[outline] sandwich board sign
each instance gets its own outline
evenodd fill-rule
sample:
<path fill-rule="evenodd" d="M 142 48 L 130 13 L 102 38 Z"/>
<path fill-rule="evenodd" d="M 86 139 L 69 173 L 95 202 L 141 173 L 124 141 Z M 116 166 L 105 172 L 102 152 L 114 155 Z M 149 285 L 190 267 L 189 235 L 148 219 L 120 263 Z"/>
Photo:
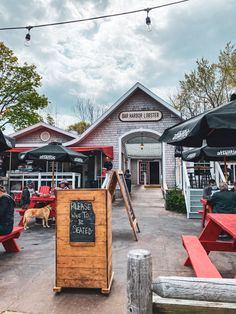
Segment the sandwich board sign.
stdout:
<path fill-rule="evenodd" d="M 134 237 L 137 242 L 138 240 L 137 233 L 141 232 L 140 231 L 136 216 L 135 215 L 127 185 L 124 176 L 123 172 L 119 170 L 113 170 L 112 174 L 111 174 L 109 182 L 107 188 L 113 197 L 116 187 L 116 186 L 118 182 L 123 197 L 129 221 L 130 224 L 133 231 Z"/>

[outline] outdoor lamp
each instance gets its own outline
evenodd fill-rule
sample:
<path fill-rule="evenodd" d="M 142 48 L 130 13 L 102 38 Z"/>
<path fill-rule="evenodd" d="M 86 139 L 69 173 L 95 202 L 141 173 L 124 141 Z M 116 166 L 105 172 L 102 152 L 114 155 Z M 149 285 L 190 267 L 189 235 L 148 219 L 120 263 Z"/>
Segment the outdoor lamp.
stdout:
<path fill-rule="evenodd" d="M 152 30 L 151 24 L 151 20 L 148 14 L 149 14 L 149 9 L 147 9 L 147 15 L 146 20 L 147 30 L 150 31 Z"/>
<path fill-rule="evenodd" d="M 32 27 L 30 26 L 26 27 L 28 30 L 28 32 L 25 36 L 25 46 L 30 46 L 30 42 L 31 38 L 30 31 Z"/>
<path fill-rule="evenodd" d="M 143 133 L 141 133 L 141 140 L 140 149 L 143 150 L 144 148 L 143 137 Z"/>

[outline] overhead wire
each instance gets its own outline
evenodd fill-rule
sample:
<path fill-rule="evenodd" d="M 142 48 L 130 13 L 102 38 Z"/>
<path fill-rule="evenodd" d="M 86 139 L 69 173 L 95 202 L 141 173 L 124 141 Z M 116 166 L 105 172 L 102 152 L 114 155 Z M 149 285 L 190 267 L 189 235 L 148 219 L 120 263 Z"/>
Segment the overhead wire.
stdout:
<path fill-rule="evenodd" d="M 174 5 L 185 2 L 190 1 L 188 0 L 179 0 L 181 1 L 177 1 L 164 4 L 151 7 L 147 8 L 140 9 L 128 11 L 117 13 L 104 15 L 93 17 L 86 18 L 74 20 L 63 21 L 59 22 L 49 23 L 34 25 L 22 26 L 8 27 L 4 27 L 0 28 L 0 31 L 9 30 L 15 30 L 26 29 L 29 31 L 34 28 L 39 28 L 53 26 L 69 24 L 95 20 L 108 18 L 137 13 L 140 12 L 145 12 L 149 13 L 152 10 Z"/>

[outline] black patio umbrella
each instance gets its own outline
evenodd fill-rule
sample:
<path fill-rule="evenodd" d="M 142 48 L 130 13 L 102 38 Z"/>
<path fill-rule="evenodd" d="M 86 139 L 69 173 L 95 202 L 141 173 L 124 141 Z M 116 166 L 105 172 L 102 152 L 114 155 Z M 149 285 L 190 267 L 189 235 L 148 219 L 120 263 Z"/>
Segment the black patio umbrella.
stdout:
<path fill-rule="evenodd" d="M 199 115 L 178 124 L 165 130 L 159 140 L 175 146 L 197 147 L 201 147 L 204 139 L 209 147 L 236 147 L 236 100 L 234 100 L 222 106 L 207 111 Z"/>
<path fill-rule="evenodd" d="M 82 164 L 85 163 L 88 157 L 85 155 L 74 151 L 65 147 L 60 143 L 56 142 L 52 142 L 47 145 L 27 151 L 19 154 L 18 157 L 21 160 L 42 160 L 51 161 L 53 162 L 52 167 L 53 170 L 52 175 L 52 187 L 54 187 L 54 162 L 73 162 Z"/>
<path fill-rule="evenodd" d="M 235 148 L 229 147 L 210 147 L 206 145 L 203 146 L 199 148 L 192 149 L 182 152 L 182 159 L 185 161 L 197 162 L 202 160 L 207 161 L 224 161 L 224 171 L 225 177 L 227 174 L 227 168 L 226 161 L 235 161 L 236 159 L 236 146 Z"/>
<path fill-rule="evenodd" d="M 236 159 L 236 146 L 235 148 L 227 147 L 210 147 L 205 145 L 201 147 L 187 150 L 187 151 L 182 152 L 182 159 L 185 161 L 190 161 L 197 162 L 201 160 L 208 161 L 219 161 L 230 160 L 235 161 Z"/>
<path fill-rule="evenodd" d="M 15 146 L 15 140 L 12 138 L 3 134 L 1 130 L 0 131 L 0 152 L 2 152 L 8 150 L 9 150 Z"/>

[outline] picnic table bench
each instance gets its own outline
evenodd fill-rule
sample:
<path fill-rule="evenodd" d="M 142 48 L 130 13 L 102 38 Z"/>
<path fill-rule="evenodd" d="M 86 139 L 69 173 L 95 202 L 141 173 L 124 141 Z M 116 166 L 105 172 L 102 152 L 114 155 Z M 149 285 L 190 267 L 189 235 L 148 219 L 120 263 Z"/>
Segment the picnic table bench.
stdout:
<path fill-rule="evenodd" d="M 22 226 L 14 226 L 12 232 L 6 235 L 0 235 L 0 241 L 5 249 L 7 253 L 11 253 L 20 252 L 20 249 L 17 244 L 15 240 L 17 237 L 18 239 L 20 235 L 23 230 L 24 230 Z"/>
<path fill-rule="evenodd" d="M 183 235 L 182 237 L 183 245 L 188 253 L 188 257 L 184 264 L 186 266 L 192 266 L 197 277 L 208 278 L 222 278 L 222 277 L 210 259 L 207 253 L 199 240 L 196 236 Z"/>

